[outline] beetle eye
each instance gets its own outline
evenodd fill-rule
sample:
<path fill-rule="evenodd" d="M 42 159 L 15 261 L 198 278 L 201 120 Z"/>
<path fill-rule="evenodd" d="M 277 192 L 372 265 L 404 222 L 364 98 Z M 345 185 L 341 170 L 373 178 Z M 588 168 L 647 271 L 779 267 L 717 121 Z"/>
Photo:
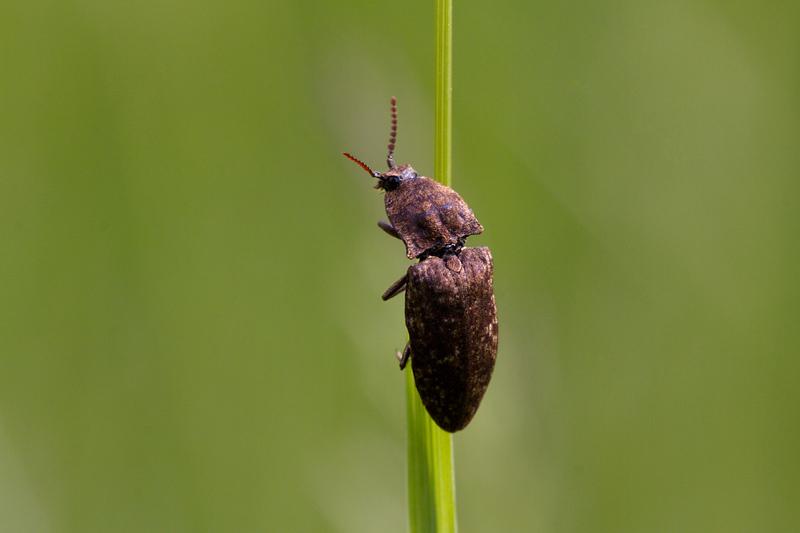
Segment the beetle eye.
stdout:
<path fill-rule="evenodd" d="M 382 177 L 382 188 L 387 191 L 391 191 L 397 189 L 400 185 L 400 177 L 395 176 Z"/>

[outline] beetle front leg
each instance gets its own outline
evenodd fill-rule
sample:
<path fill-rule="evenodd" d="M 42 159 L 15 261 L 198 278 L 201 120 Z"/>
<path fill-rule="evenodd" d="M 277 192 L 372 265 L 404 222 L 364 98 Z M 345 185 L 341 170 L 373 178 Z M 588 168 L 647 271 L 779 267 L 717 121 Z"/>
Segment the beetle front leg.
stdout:
<path fill-rule="evenodd" d="M 378 226 L 387 233 L 392 236 L 398 239 L 402 239 L 400 235 L 394 227 L 389 223 L 382 220 L 378 222 Z"/>

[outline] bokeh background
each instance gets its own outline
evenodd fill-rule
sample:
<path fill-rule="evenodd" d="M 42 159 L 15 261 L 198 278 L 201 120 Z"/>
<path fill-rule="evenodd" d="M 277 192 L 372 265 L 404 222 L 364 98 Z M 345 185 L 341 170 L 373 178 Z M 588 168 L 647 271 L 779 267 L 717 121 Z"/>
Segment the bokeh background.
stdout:
<path fill-rule="evenodd" d="M 384 207 L 373 180 L 340 153 L 347 150 L 380 170 L 385 161 L 390 95 L 399 98 L 397 161 L 433 173 L 433 2 L 129 2 L 4 0 L 0 28 L 0 531 L 407 531 L 404 387 L 393 353 L 405 343 L 402 297 L 385 304 L 378 296 L 410 266 L 401 244 L 376 229 Z M 472 425 L 454 437 L 460 531 L 795 532 L 800 516 L 800 3 L 689 0 L 628 2 L 456 2 L 454 13 L 454 184 L 487 229 L 469 243 L 492 248 L 500 323 L 500 352 L 493 383 Z"/>

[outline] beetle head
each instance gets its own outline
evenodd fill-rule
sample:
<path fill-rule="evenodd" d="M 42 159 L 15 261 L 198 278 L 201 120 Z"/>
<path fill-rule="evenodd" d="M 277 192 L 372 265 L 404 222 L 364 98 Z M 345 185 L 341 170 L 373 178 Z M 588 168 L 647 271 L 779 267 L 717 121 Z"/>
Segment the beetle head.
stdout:
<path fill-rule="evenodd" d="M 390 170 L 380 176 L 378 183 L 375 187 L 376 188 L 382 189 L 388 192 L 396 189 L 405 181 L 418 177 L 418 175 L 410 165 L 395 165 L 390 168 Z"/>
<path fill-rule="evenodd" d="M 371 175 L 379 180 L 375 188 L 384 190 L 388 192 L 397 189 L 404 181 L 415 178 L 419 175 L 408 165 L 396 165 L 393 160 L 393 151 L 395 146 L 397 127 L 396 98 L 392 96 L 391 101 L 391 112 L 392 124 L 388 149 L 387 163 L 390 170 L 382 174 L 371 169 L 368 165 L 347 153 L 342 154 L 355 162 Z"/>
<path fill-rule="evenodd" d="M 393 165 L 388 172 L 382 174 L 373 170 L 363 162 L 348 153 L 343 153 L 344 156 L 354 161 L 372 176 L 378 179 L 378 182 L 374 188 L 390 191 L 397 189 L 404 181 L 418 177 L 418 175 L 410 165 Z"/>

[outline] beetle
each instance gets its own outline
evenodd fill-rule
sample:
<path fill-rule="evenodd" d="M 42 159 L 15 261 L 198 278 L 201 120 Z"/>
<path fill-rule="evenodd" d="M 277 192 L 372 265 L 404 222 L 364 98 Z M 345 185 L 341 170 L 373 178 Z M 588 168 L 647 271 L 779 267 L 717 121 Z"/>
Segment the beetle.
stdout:
<path fill-rule="evenodd" d="M 397 127 L 396 99 L 392 97 L 392 123 L 387 161 L 390 170 L 382 174 L 373 170 L 362 161 L 347 153 L 342 154 L 355 162 L 372 176 L 379 180 L 374 187 L 385 191 L 385 207 L 390 223 L 380 222 L 378 226 L 393 235 L 399 236 L 405 245 L 408 259 L 414 259 L 430 251 L 463 244 L 465 238 L 482 232 L 483 228 L 465 201 L 452 189 L 427 177 L 419 175 L 410 165 L 395 165 L 393 158 Z"/>
<path fill-rule="evenodd" d="M 390 171 L 381 174 L 349 154 L 343 153 L 379 181 L 375 187 L 385 191 L 386 212 L 390 222 L 379 221 L 379 227 L 405 243 L 407 258 L 419 260 L 381 296 L 387 300 L 405 291 L 405 315 L 409 341 L 403 351 L 397 353 L 402 371 L 410 361 L 416 386 L 423 404 L 433 420 L 445 431 L 454 432 L 465 428 L 476 413 L 491 379 L 497 355 L 498 333 L 496 305 L 493 289 L 493 259 L 487 247 L 465 248 L 466 237 L 483 232 L 483 228 L 467 204 L 454 190 L 426 177 L 418 175 L 410 165 L 395 165 L 393 158 L 397 124 L 396 99 L 392 98 L 392 124 L 387 161 Z"/>

